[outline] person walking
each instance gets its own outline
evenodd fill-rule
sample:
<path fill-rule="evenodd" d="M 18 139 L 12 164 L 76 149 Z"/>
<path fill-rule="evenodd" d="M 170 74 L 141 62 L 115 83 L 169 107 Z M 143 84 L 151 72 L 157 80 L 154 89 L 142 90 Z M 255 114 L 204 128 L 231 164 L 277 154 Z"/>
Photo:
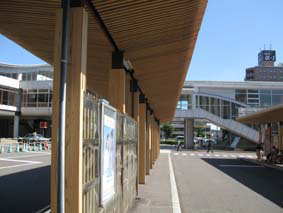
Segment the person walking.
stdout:
<path fill-rule="evenodd" d="M 260 162 L 262 159 L 262 144 L 260 143 L 258 143 L 256 149 L 257 160 L 258 159 Z"/>
<path fill-rule="evenodd" d="M 208 139 L 207 149 L 207 153 L 212 152 L 213 154 L 212 141 L 211 139 Z"/>
<path fill-rule="evenodd" d="M 181 149 L 182 144 L 181 140 L 178 139 L 177 142 L 177 151 L 180 151 Z"/>

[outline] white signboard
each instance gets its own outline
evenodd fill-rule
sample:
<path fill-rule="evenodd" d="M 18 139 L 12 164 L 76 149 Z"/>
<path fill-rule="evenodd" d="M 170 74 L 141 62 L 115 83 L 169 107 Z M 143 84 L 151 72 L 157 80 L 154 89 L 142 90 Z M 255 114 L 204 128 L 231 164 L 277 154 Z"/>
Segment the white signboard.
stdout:
<path fill-rule="evenodd" d="M 102 132 L 101 155 L 101 204 L 104 205 L 115 195 L 115 191 L 116 157 L 116 112 L 111 108 L 103 104 L 102 117 Z"/>

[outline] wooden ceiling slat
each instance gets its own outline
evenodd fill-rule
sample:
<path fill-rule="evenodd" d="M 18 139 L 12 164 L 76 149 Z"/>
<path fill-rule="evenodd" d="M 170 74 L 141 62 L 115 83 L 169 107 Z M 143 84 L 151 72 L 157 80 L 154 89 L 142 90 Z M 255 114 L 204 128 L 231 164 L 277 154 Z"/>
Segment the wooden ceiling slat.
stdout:
<path fill-rule="evenodd" d="M 120 22 L 110 22 L 108 23 L 108 27 L 111 28 L 112 31 L 110 32 L 115 33 L 124 32 L 126 27 L 127 30 L 126 31 L 136 30 L 137 28 L 156 27 L 160 27 L 160 25 L 164 25 L 171 26 L 169 25 L 177 26 L 175 25 L 179 26 L 183 25 L 184 22 L 183 21 L 184 17 L 189 17 L 190 15 L 191 14 L 187 14 L 181 17 L 176 17 L 176 15 L 174 15 L 168 14 L 167 18 L 166 19 L 162 18 L 164 17 L 156 16 L 152 18 L 144 19 L 132 20 L 131 22 L 127 21 L 119 23 Z M 185 26 L 185 28 L 189 28 L 189 26 Z"/>
<path fill-rule="evenodd" d="M 192 54 L 203 15 L 208 0 L 113 0 L 109 1 L 101 0 L 92 0 L 100 14 L 111 35 L 112 35 L 119 48 L 124 50 L 126 58 L 132 62 L 135 70 L 134 76 L 138 78 L 139 83 L 149 100 L 151 107 L 154 109 L 156 117 L 164 121 L 171 119 L 174 115 L 175 108 L 182 86 Z M 0 32 L 7 36 L 25 48 L 49 63 L 53 64 L 53 57 L 55 17 L 56 11 L 61 6 L 61 0 L 47 0 L 43 1 L 33 0 L 2 0 L 0 3 Z M 109 69 L 111 68 L 111 55 L 113 48 L 100 27 L 92 13 L 90 13 L 89 20 L 89 24 L 87 70 L 87 82 L 88 88 L 96 92 L 102 97 L 107 98 Z"/>
<path fill-rule="evenodd" d="M 183 1 L 177 0 L 167 0 L 165 1 L 156 2 L 154 1 L 150 1 L 150 3 L 141 3 L 139 7 L 130 8 L 128 7 L 123 7 L 123 9 L 114 12 L 112 11 L 100 11 L 100 9 L 98 5 L 97 8 L 98 10 L 102 16 L 105 16 L 103 20 L 108 22 L 110 18 L 112 19 L 119 18 L 127 16 L 132 16 L 130 15 L 136 14 L 136 17 L 143 16 L 146 14 L 155 13 L 159 13 L 163 10 L 167 11 L 177 6 L 176 10 L 178 9 L 181 4 L 184 8 L 184 0 Z M 189 8 L 195 7 L 200 3 L 197 1 L 193 2 Z"/>

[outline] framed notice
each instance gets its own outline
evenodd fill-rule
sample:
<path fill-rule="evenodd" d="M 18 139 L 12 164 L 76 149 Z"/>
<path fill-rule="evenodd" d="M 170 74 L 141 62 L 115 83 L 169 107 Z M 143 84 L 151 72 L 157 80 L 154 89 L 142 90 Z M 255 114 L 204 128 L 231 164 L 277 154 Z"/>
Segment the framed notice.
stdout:
<path fill-rule="evenodd" d="M 101 198 L 100 200 L 103 207 L 108 201 L 112 199 L 115 194 L 115 189 L 116 167 L 116 113 L 116 109 L 102 102 L 101 119 Z"/>

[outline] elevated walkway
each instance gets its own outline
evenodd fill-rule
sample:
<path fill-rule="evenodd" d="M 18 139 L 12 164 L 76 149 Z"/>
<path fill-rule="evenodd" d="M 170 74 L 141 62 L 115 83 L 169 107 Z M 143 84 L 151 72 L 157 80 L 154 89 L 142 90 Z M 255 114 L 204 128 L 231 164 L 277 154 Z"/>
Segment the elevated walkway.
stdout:
<path fill-rule="evenodd" d="M 256 143 L 258 143 L 259 139 L 259 133 L 255 129 L 248 127 L 248 126 L 234 120 L 230 119 L 224 119 L 205 110 L 198 108 L 194 109 L 182 110 L 176 110 L 175 117 L 180 117 L 190 119 L 205 119 L 224 129 L 228 130 L 233 133 Z"/>

